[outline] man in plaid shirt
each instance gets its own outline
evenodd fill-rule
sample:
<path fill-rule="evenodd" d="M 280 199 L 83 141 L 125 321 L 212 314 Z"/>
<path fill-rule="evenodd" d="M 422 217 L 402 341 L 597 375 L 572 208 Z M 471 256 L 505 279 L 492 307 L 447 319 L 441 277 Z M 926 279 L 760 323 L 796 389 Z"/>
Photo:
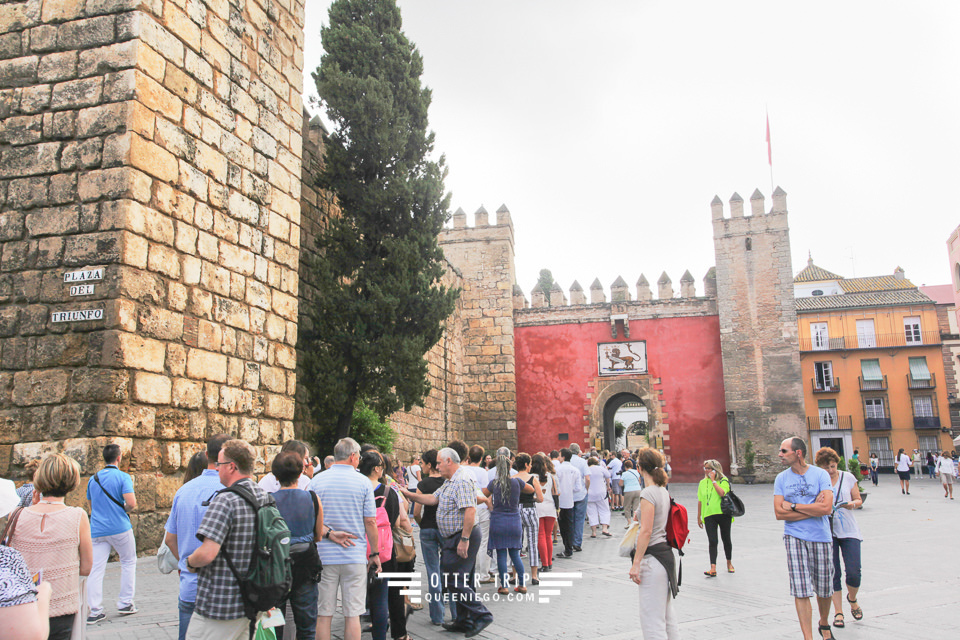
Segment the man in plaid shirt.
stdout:
<path fill-rule="evenodd" d="M 438 469 L 446 481 L 432 494 L 413 493 L 400 486 L 400 491 L 409 499 L 427 506 L 437 506 L 436 517 L 439 532 L 441 536 L 441 553 L 440 566 L 443 591 L 449 594 L 451 601 L 456 604 L 457 616 L 455 622 L 442 624 L 445 630 L 463 632 L 467 638 L 477 635 L 493 622 L 493 615 L 481 602 L 474 589 L 473 571 L 482 536 L 479 527 L 475 527 L 477 498 L 475 477 L 467 468 L 461 467 L 458 453 L 451 448 L 443 448 L 438 453 Z"/>
<path fill-rule="evenodd" d="M 224 548 L 230 556 L 239 574 L 246 575 L 256 540 L 255 517 L 253 509 L 239 496 L 233 493 L 220 493 L 212 500 L 197 531 L 197 536 L 203 543 L 185 559 L 188 570 L 198 572 L 196 606 L 188 627 L 187 640 L 240 640 L 249 637 L 250 622 L 245 616 L 243 601 L 239 585 L 220 551 Z M 242 482 L 262 502 L 267 499 L 267 494 L 251 480 L 256 453 L 246 441 L 235 439 L 223 443 L 218 457 L 217 466 L 221 483 L 227 487 Z"/>

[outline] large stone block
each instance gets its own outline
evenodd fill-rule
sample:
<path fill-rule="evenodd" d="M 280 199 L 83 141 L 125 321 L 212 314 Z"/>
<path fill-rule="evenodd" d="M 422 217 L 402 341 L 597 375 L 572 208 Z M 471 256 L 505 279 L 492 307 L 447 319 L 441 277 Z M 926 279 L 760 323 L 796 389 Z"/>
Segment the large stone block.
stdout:
<path fill-rule="evenodd" d="M 125 402 L 129 396 L 128 386 L 129 378 L 129 373 L 123 370 L 93 369 L 75 369 L 71 375 L 71 389 L 70 396 L 73 401 L 86 402 Z"/>
<path fill-rule="evenodd" d="M 172 383 L 169 377 L 161 375 L 139 371 L 133 373 L 133 396 L 136 401 L 149 404 L 168 405 L 171 400 Z"/>
<path fill-rule="evenodd" d="M 226 382 L 227 368 L 227 356 L 198 349 L 189 349 L 187 356 L 187 376 L 193 379 L 204 380 L 222 383 Z"/>
<path fill-rule="evenodd" d="M 105 366 L 116 367 L 126 367 L 159 373 L 163 371 L 164 365 L 165 346 L 163 342 L 123 332 L 110 331 L 105 334 L 102 361 Z"/>
<path fill-rule="evenodd" d="M 29 371 L 17 372 L 14 376 L 13 403 L 19 406 L 27 406 L 45 404 L 56 404 L 63 401 L 66 397 L 69 378 L 69 372 L 61 370 L 45 370 L 41 371 Z"/>

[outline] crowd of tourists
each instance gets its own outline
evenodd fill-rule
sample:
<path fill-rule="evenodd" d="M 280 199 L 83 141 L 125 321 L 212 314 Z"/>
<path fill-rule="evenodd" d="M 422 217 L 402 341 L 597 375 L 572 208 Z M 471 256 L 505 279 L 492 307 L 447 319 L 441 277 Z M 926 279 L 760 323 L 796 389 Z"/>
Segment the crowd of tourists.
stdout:
<path fill-rule="evenodd" d="M 431 623 L 472 638 L 492 623 L 494 617 L 476 591 L 491 584 L 500 597 L 527 593 L 555 564 L 581 551 L 587 529 L 591 538 L 610 538 L 611 513 L 622 512 L 632 532 L 629 577 L 640 587 L 640 626 L 645 638 L 680 638 L 673 602 L 679 587 L 668 521 L 677 509 L 668 492 L 670 467 L 662 453 L 653 449 L 581 452 L 579 445 L 532 455 L 502 447 L 491 453 L 456 439 L 443 448 L 427 450 L 406 465 L 371 446 L 343 438 L 322 463 L 297 439 L 284 444 L 258 483 L 254 480 L 255 451 L 249 443 L 220 433 L 188 461 L 181 488 L 175 494 L 159 556 L 167 571 L 178 570 L 179 639 L 203 640 L 248 638 L 266 609 L 275 611 L 274 632 L 278 639 L 328 640 L 338 603 L 344 619 L 344 639 L 357 640 L 366 631 L 376 640 L 408 640 L 407 618 L 422 607 L 380 576 L 413 571 L 417 552 L 414 537 L 419 530 L 420 552 L 426 570 L 428 611 Z M 27 466 L 32 480 L 16 490 L 11 480 L 0 480 L 0 516 L 10 514 L 0 548 L 0 631 L 16 628 L 19 638 L 75 639 L 84 625 L 95 625 L 105 618 L 102 584 L 107 558 L 115 551 L 121 562 L 117 614 L 135 614 L 136 546 L 129 514 L 138 505 L 131 477 L 121 470 L 121 448 L 111 443 L 102 450 L 104 466 L 86 484 L 90 512 L 65 504 L 65 497 L 81 484 L 79 463 L 64 454 L 51 454 Z M 804 638 L 811 638 L 812 597 L 816 597 L 821 638 L 846 625 L 845 610 L 857 621 L 864 615 L 859 603 L 861 534 L 853 512 L 863 504 L 855 475 L 839 469 L 840 457 L 831 448 L 820 448 L 810 466 L 805 441 L 793 437 L 782 442 L 779 455 L 785 468 L 774 485 L 776 519 L 783 520 L 789 580 Z M 697 488 L 697 524 L 708 535 L 709 579 L 718 577 L 717 558 L 722 541 L 727 573 L 734 573 L 732 487 L 719 460 L 704 460 L 703 477 Z M 272 525 L 282 532 L 290 569 L 274 600 L 264 602 L 275 586 L 256 582 L 263 558 L 257 553 Z M 945 451 L 931 462 L 950 499 L 958 465 Z M 901 451 L 909 467 L 915 462 Z"/>

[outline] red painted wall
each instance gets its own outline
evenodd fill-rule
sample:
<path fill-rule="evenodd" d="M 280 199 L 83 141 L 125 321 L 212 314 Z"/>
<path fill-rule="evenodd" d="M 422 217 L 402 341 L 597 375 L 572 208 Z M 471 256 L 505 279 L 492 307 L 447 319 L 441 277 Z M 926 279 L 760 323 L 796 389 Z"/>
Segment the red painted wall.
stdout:
<path fill-rule="evenodd" d="M 717 458 L 728 470 L 729 458 L 718 316 L 631 320 L 629 340 L 646 340 L 649 376 L 662 379 L 654 388 L 664 390 L 661 396 L 670 438 L 666 443 L 675 481 L 696 481 L 702 478 L 702 463 L 704 459 Z M 556 450 L 574 441 L 585 444 L 584 415 L 589 413 L 588 382 L 597 379 L 597 343 L 612 342 L 609 322 L 542 326 L 516 326 L 515 334 L 518 437 L 520 450 L 528 452 Z M 559 441 L 559 433 L 570 433 L 570 441 Z"/>

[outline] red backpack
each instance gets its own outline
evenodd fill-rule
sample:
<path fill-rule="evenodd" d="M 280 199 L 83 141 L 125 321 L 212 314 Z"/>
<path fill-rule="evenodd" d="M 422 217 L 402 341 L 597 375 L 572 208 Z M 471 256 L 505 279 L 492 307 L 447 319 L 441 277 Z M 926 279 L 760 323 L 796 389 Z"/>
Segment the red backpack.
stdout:
<path fill-rule="evenodd" d="M 689 531 L 687 510 L 683 505 L 679 504 L 671 497 L 670 502 L 670 509 L 666 526 L 666 535 L 668 545 L 676 549 L 681 557 L 678 561 L 678 572 L 677 583 L 679 587 L 682 583 L 682 556 L 684 555 L 682 548 L 688 540 L 689 536 Z"/>
<path fill-rule="evenodd" d="M 689 531 L 687 510 L 683 505 L 679 504 L 671 497 L 670 502 L 670 509 L 666 527 L 667 544 L 672 547 L 678 550 L 681 556 L 684 555 L 682 549 L 689 537 Z"/>

